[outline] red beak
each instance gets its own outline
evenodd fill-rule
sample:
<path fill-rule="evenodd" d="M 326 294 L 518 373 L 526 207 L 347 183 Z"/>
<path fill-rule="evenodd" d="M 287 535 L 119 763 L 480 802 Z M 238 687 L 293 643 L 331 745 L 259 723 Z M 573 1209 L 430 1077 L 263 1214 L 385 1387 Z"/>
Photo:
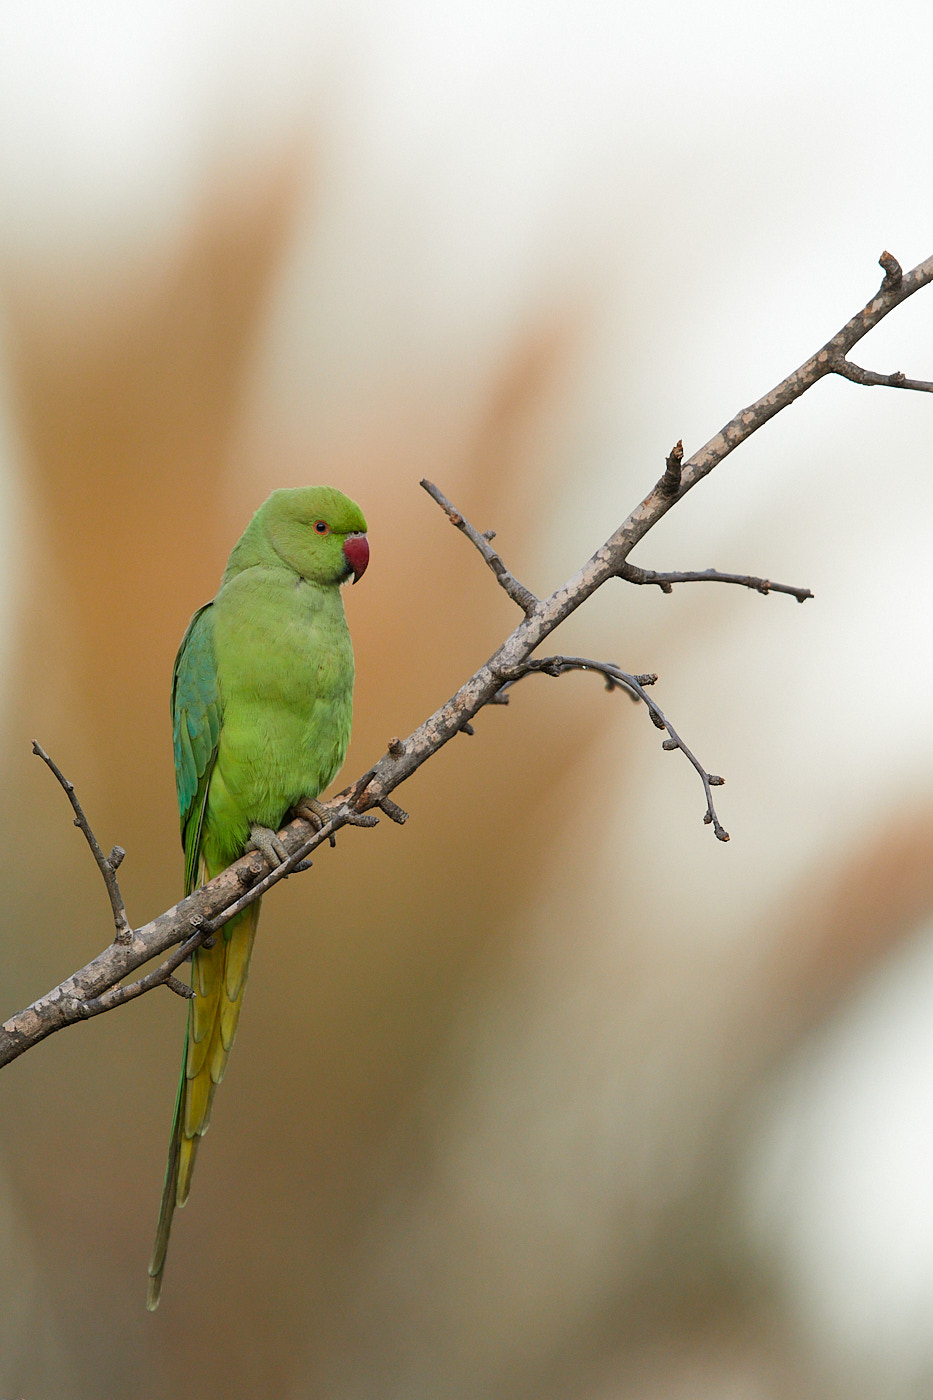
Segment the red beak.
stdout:
<path fill-rule="evenodd" d="M 365 534 L 348 535 L 343 547 L 343 553 L 354 576 L 353 580 L 354 584 L 361 578 L 367 567 L 369 561 L 370 553 L 368 538 Z"/>

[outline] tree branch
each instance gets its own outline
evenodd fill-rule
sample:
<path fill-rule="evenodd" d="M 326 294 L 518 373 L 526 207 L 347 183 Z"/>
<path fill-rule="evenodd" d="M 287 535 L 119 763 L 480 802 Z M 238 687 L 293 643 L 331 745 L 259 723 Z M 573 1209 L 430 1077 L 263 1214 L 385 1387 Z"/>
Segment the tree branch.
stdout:
<path fill-rule="evenodd" d="M 886 275 L 876 296 L 819 350 L 768 393 L 741 412 L 685 462 L 679 446 L 671 453 L 660 481 L 576 574 L 547 598 L 540 601 L 513 577 L 489 543 L 492 536 L 479 534 L 429 482 L 422 485 L 477 548 L 499 582 L 525 613 L 523 620 L 461 688 L 406 739 L 391 739 L 387 753 L 354 784 L 325 806 L 326 818 L 318 831 L 304 817 L 293 820 L 280 832 L 289 860 L 272 871 L 257 852 L 247 854 L 205 886 L 137 930 L 121 925 L 122 901 L 114 879 L 120 848 L 104 859 L 68 782 L 36 746 L 65 788 L 106 883 L 114 913 L 117 937 L 98 957 L 0 1027 L 0 1065 L 6 1064 L 58 1029 L 115 1007 L 163 983 L 173 984 L 172 973 L 198 943 L 212 937 L 229 918 L 289 874 L 306 867 L 309 855 L 345 825 L 374 825 L 378 809 L 399 823 L 407 817 L 390 795 L 459 732 L 472 732 L 471 721 L 484 706 L 507 701 L 509 686 L 538 670 L 555 676 L 572 669 L 593 669 L 646 705 L 653 722 L 667 733 L 664 749 L 681 749 L 701 777 L 707 801 L 706 820 L 720 840 L 728 839 L 714 811 L 711 789 L 723 780 L 706 772 L 644 689 L 657 678 L 628 675 L 609 663 L 574 657 L 533 658 L 541 643 L 611 577 L 664 585 L 704 578 L 793 594 L 802 602 L 809 592 L 760 579 L 716 573 L 657 575 L 628 564 L 628 555 L 668 510 L 743 442 L 826 375 L 834 373 L 857 379 L 859 371 L 846 358 L 852 347 L 897 306 L 933 279 L 933 256 L 905 275 L 888 252 L 879 259 Z M 156 969 L 127 986 L 119 985 L 142 965 L 176 948 Z M 906 379 L 891 387 L 928 387 Z"/>

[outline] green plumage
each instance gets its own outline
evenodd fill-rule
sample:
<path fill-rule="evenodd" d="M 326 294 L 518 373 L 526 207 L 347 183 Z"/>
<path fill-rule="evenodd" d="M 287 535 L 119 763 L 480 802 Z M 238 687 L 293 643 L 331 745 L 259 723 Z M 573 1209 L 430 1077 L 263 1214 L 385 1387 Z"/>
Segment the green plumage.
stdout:
<path fill-rule="evenodd" d="M 181 643 L 174 667 L 172 705 L 176 780 L 185 863 L 185 894 L 220 872 L 247 850 L 261 828 L 267 839 L 302 800 L 314 799 L 333 779 L 343 762 L 350 734 L 354 665 L 339 586 L 353 574 L 359 578 L 368 560 L 365 519 L 353 501 L 330 487 L 310 487 L 275 491 L 261 507 L 233 549 L 217 597 L 195 613 Z M 160 1215 L 151 1263 L 148 1308 L 158 1306 L 173 1210 L 186 1202 L 199 1141 L 208 1127 L 215 1089 L 223 1075 L 236 1029 L 259 912 L 258 900 L 225 926 L 211 949 L 199 948 L 192 958 L 192 998 Z"/>

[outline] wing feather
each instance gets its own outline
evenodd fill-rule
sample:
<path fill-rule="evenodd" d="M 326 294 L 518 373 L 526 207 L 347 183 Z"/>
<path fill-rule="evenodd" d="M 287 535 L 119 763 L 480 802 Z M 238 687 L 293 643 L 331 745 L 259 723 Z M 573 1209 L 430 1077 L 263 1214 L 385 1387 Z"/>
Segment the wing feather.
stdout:
<path fill-rule="evenodd" d="M 219 743 L 222 715 L 214 647 L 212 603 L 208 603 L 194 614 L 182 640 L 174 665 L 171 701 L 177 790 L 183 847 L 185 852 L 185 893 L 190 894 L 202 877 L 199 860 L 208 790 Z"/>

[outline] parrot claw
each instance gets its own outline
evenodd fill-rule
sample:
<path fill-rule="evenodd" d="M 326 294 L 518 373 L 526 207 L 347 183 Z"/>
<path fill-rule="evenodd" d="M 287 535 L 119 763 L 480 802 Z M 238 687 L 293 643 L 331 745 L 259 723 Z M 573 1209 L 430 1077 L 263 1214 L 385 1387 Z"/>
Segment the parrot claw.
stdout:
<path fill-rule="evenodd" d="M 250 826 L 250 838 L 245 850 L 255 850 L 259 852 L 273 869 L 288 860 L 288 852 L 280 839 L 274 831 L 268 828 L 255 823 Z"/>
<path fill-rule="evenodd" d="M 308 821 L 316 831 L 320 831 L 325 824 L 329 815 L 325 806 L 315 799 L 305 798 L 293 809 L 296 815 Z"/>
<path fill-rule="evenodd" d="M 304 798 L 294 809 L 296 815 L 305 819 L 310 823 L 317 833 L 324 827 L 330 815 L 325 806 L 315 799 L 311 798 Z M 336 843 L 335 835 L 332 831 L 328 837 L 330 847 L 335 847 Z"/>

